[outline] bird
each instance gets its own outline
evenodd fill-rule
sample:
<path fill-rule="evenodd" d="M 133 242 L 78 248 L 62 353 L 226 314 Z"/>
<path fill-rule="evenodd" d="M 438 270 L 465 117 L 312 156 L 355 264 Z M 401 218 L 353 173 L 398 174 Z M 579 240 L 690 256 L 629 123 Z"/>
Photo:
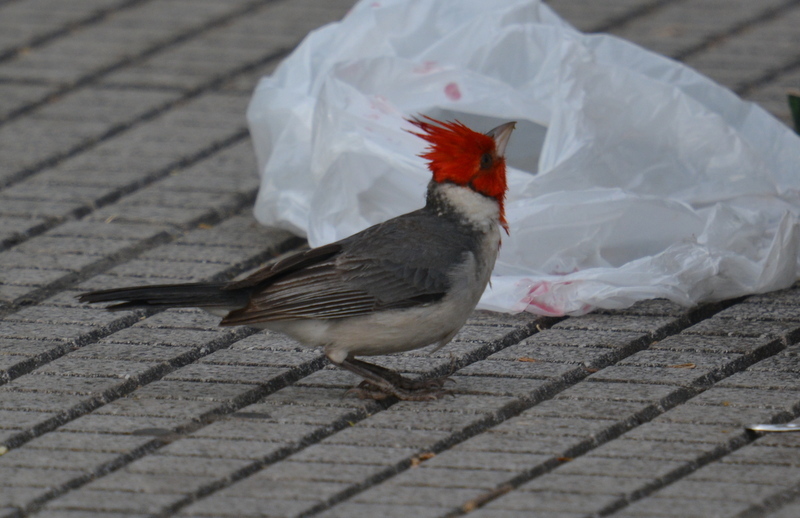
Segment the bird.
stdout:
<path fill-rule="evenodd" d="M 436 344 L 436 351 L 452 340 L 474 310 L 490 279 L 501 243 L 501 229 L 509 232 L 503 208 L 507 190 L 505 151 L 516 122 L 506 122 L 485 133 L 475 131 L 457 120 L 441 121 L 424 115 L 405 119 L 414 126 L 407 130 L 428 143 L 420 157 L 425 159 L 431 174 L 424 207 L 385 221 L 336 242 L 300 251 L 267 265 L 241 280 L 125 287 L 88 292 L 77 296 L 82 303 L 116 303 L 105 308 L 112 311 L 154 308 L 198 307 L 222 318 L 220 326 L 243 325 L 280 332 L 309 347 L 320 347 L 331 363 L 364 378 L 354 390 L 359 397 L 381 399 L 392 396 L 402 400 L 434 400 L 450 392 L 443 389 L 446 378 L 425 381 L 409 379 L 389 369 L 356 358 L 408 351 Z"/>

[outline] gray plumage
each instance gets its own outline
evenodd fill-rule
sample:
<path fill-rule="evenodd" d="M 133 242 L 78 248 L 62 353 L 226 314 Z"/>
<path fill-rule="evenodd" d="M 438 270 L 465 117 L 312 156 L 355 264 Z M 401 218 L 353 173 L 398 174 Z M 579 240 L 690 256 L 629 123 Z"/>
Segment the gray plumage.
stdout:
<path fill-rule="evenodd" d="M 117 310 L 144 308 L 199 307 L 222 317 L 222 326 L 247 325 L 283 332 L 307 346 L 322 347 L 330 361 L 364 377 L 368 386 L 360 389 L 370 397 L 384 397 L 389 394 L 406 399 L 427 399 L 442 395 L 441 383 L 416 383 L 380 367 L 357 360 L 354 356 L 388 354 L 436 344 L 439 348 L 452 339 L 477 304 L 489 280 L 500 244 L 499 226 L 502 222 L 502 199 L 476 191 L 472 182 L 490 171 L 481 164 L 499 164 L 504 195 L 505 172 L 502 154 L 514 124 L 509 122 L 480 137 L 497 148 L 474 157 L 474 169 L 465 171 L 466 186 L 449 181 L 430 181 L 424 208 L 392 219 L 334 243 L 293 254 L 241 280 L 228 283 L 201 283 L 118 288 L 81 294 L 82 302 L 118 302 L 106 309 Z M 427 131 L 452 131 L 467 139 L 471 130 L 457 124 Z M 422 128 L 428 123 L 416 121 Z"/>

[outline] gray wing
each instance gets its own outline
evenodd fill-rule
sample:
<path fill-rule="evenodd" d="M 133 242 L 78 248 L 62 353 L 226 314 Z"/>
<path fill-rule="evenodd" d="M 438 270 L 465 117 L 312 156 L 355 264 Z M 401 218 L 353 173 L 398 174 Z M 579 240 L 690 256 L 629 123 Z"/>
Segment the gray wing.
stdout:
<path fill-rule="evenodd" d="M 321 252 L 317 261 L 300 261 L 304 267 L 285 274 L 269 276 L 254 287 L 249 304 L 243 308 L 232 312 L 222 321 L 223 325 L 250 324 L 275 320 L 310 319 L 335 319 L 369 314 L 376 310 L 407 308 L 440 300 L 448 291 L 451 283 L 450 274 L 454 266 L 462 262 L 466 253 L 472 252 L 474 239 L 458 225 L 444 218 L 436 218 L 422 209 L 369 228 L 344 240 L 326 246 L 338 251 L 332 255 Z M 314 249 L 303 253 L 314 255 Z M 432 219 L 437 219 L 435 225 L 430 224 Z"/>

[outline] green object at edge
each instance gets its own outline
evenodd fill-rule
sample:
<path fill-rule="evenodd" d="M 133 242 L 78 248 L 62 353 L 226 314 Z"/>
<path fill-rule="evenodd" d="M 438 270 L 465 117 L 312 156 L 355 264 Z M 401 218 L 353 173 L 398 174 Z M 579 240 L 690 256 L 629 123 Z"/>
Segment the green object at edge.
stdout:
<path fill-rule="evenodd" d="M 793 91 L 788 93 L 788 101 L 793 120 L 795 131 L 800 135 L 800 91 Z"/>

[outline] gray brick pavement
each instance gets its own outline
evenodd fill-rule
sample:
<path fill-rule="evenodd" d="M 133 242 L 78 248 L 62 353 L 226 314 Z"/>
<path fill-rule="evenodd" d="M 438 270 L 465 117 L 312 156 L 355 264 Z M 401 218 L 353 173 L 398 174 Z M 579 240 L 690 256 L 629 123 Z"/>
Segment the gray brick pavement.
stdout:
<path fill-rule="evenodd" d="M 256 191 L 255 160 L 244 125 L 244 110 L 257 77 L 268 72 L 310 29 L 342 17 L 353 1 L 273 0 L 89 0 L 66 6 L 51 0 L 8 0 L 0 4 L 0 386 L 0 516 L 66 518 L 319 516 L 332 517 L 491 517 L 668 516 L 795 517 L 800 503 L 800 436 L 751 434 L 743 427 L 754 422 L 789 422 L 800 417 L 800 288 L 689 310 L 661 301 L 564 320 L 476 313 L 450 346 L 430 356 L 423 350 L 377 360 L 411 376 L 433 377 L 452 372 L 454 396 L 433 402 L 362 401 L 345 395 L 356 377 L 328 367 L 320 351 L 302 349 L 279 334 L 216 327 L 217 319 L 196 310 L 108 313 L 78 304 L 73 296 L 81 290 L 131 284 L 230 278 L 301 243 L 287 233 L 258 226 L 248 213 Z M 596 3 L 579 0 L 552 0 L 549 5 L 584 31 L 608 31 L 688 63 L 789 122 L 784 92 L 799 83 L 798 0 L 618 0 Z"/>

